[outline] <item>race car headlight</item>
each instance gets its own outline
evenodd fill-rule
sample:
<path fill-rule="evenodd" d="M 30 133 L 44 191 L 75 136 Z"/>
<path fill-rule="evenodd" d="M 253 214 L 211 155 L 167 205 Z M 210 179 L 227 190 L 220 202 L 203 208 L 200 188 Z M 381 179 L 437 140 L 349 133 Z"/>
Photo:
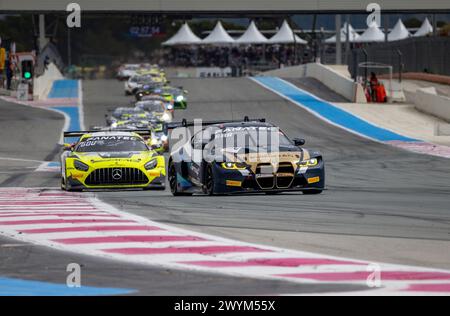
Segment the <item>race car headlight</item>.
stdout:
<path fill-rule="evenodd" d="M 319 164 L 317 163 L 319 162 L 317 158 L 313 158 L 303 161 L 299 162 L 299 166 L 302 167 L 313 167 Z"/>
<path fill-rule="evenodd" d="M 184 101 L 184 96 L 180 95 L 181 96 L 177 96 L 176 100 L 177 102 L 181 102 Z"/>
<path fill-rule="evenodd" d="M 171 120 L 171 118 L 169 114 L 165 113 L 164 113 L 161 118 L 162 121 L 166 122 Z"/>
<path fill-rule="evenodd" d="M 82 161 L 75 160 L 74 163 L 75 169 L 77 169 L 77 170 L 85 172 L 89 170 L 89 166 L 81 162 Z"/>
<path fill-rule="evenodd" d="M 150 170 L 156 168 L 158 164 L 158 160 L 157 159 L 153 159 L 150 161 L 144 166 L 146 170 Z"/>
<path fill-rule="evenodd" d="M 241 163 L 225 162 L 221 164 L 221 166 L 222 168 L 228 170 L 243 170 L 247 168 L 247 165 L 243 163 Z"/>

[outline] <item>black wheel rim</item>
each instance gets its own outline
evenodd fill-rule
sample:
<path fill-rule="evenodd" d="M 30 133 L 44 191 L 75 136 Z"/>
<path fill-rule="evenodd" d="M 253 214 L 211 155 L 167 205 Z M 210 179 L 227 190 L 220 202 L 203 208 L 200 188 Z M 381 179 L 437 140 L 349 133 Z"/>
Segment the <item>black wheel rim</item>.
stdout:
<path fill-rule="evenodd" d="M 171 190 L 174 194 L 177 190 L 177 182 L 175 168 L 174 166 L 171 166 L 169 174 L 169 181 Z"/>
<path fill-rule="evenodd" d="M 212 173 L 212 169 L 209 167 L 207 170 L 207 174 L 206 185 L 208 193 L 211 194 L 213 191 L 214 182 Z"/>

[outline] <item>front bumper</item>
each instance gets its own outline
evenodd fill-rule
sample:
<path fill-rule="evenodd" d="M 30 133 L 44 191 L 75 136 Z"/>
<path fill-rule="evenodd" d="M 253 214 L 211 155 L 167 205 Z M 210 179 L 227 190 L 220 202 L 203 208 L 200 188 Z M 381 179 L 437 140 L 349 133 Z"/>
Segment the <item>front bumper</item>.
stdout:
<path fill-rule="evenodd" d="M 156 178 L 151 182 L 146 183 L 148 184 L 142 185 L 100 185 L 90 186 L 76 179 L 72 178 L 67 178 L 67 183 L 69 188 L 75 190 L 116 190 L 139 189 L 154 189 L 156 190 L 165 189 L 165 176 L 160 177 Z"/>
<path fill-rule="evenodd" d="M 66 174 L 66 188 L 78 190 L 83 189 L 128 189 L 132 188 L 139 189 L 165 188 L 165 181 L 166 175 L 165 164 L 162 163 L 163 156 L 160 162 L 156 168 L 147 171 L 144 167 L 130 167 L 125 165 L 121 165 L 112 167 L 104 166 L 100 168 L 91 168 L 86 172 L 81 171 L 67 165 Z M 124 177 L 119 180 L 115 180 L 111 178 L 112 174 L 112 170 L 118 170 L 128 170 L 124 172 Z M 139 173 L 140 177 L 138 179 L 129 177 L 129 173 L 132 169 L 134 172 Z M 104 172 L 104 170 L 109 170 L 110 172 Z M 128 171 L 128 178 L 126 176 Z"/>
<path fill-rule="evenodd" d="M 216 165 L 214 169 L 215 183 L 215 192 L 219 194 L 251 193 L 272 192 L 306 191 L 309 190 L 325 190 L 325 173 L 323 163 L 322 165 L 304 170 L 296 170 L 294 177 L 289 177 L 275 174 L 271 176 L 261 177 L 248 170 L 227 170 Z"/>

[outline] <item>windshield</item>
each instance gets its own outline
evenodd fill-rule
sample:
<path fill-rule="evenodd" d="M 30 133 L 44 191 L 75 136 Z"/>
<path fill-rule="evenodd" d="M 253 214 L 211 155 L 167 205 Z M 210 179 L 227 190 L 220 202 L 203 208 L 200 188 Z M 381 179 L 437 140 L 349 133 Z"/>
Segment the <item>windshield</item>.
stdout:
<path fill-rule="evenodd" d="M 137 82 L 140 84 L 146 84 L 150 85 L 154 83 L 153 78 L 151 77 L 145 76 L 147 77 L 141 77 L 137 79 Z"/>
<path fill-rule="evenodd" d="M 136 107 L 143 109 L 146 111 L 151 112 L 163 112 L 165 109 L 164 103 L 163 103 L 160 101 L 152 101 L 148 102 L 140 102 L 136 103 Z"/>
<path fill-rule="evenodd" d="M 75 150 L 77 152 L 129 152 L 133 151 L 136 152 L 145 151 L 149 149 L 144 142 L 140 138 L 132 136 L 106 136 L 104 137 L 94 137 L 88 138 L 79 143 L 78 144 Z"/>
<path fill-rule="evenodd" d="M 213 130 L 212 137 L 216 145 L 221 144 L 222 148 L 247 148 L 251 149 L 264 148 L 271 148 L 277 151 L 279 147 L 289 147 L 294 145 L 281 130 L 275 127 L 230 127 L 228 128 Z"/>

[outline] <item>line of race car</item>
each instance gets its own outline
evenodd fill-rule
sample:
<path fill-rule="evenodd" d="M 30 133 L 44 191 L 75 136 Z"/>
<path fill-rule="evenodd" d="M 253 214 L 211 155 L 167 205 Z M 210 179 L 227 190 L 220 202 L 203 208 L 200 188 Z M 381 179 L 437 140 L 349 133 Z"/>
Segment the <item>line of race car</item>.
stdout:
<path fill-rule="evenodd" d="M 77 191 L 99 189 L 124 189 L 165 190 L 166 178 L 173 196 L 188 196 L 198 193 L 210 195 L 244 193 L 259 193 L 274 194 L 287 191 L 301 191 L 305 194 L 320 194 L 325 188 L 325 168 L 322 153 L 303 148 L 305 141 L 299 138 L 290 139 L 277 127 L 263 119 L 244 118 L 240 121 L 226 121 L 200 122 L 173 122 L 175 111 L 187 109 L 187 92 L 181 87 L 170 87 L 163 69 L 155 65 L 126 65 L 119 69 L 118 78 L 125 81 L 125 94 L 135 95 L 135 99 L 130 106 L 113 109 L 106 117 L 106 127 L 92 127 L 90 131 L 74 131 L 64 133 L 64 138 L 77 139 L 73 143 L 64 145 L 64 150 L 61 156 L 61 189 L 69 191 Z M 171 148 L 167 167 L 165 154 Z M 172 139 L 178 140 L 173 144 L 169 144 Z M 189 131 L 194 127 L 194 135 Z"/>

